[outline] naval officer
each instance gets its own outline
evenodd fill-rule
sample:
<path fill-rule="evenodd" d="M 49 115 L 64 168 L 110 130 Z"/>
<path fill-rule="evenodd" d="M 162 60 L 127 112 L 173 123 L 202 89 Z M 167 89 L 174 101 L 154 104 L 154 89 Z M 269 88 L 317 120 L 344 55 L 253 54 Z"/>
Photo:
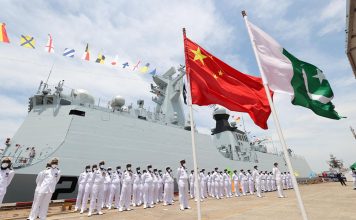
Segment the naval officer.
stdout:
<path fill-rule="evenodd" d="M 36 178 L 36 186 L 34 196 L 33 202 L 34 201 L 36 200 L 38 196 L 38 192 L 42 183 L 43 179 L 43 175 L 44 171 L 51 168 L 51 164 L 49 163 L 47 163 L 46 166 L 46 168 L 39 173 Z M 33 205 L 31 208 L 30 216 L 29 214 L 30 217 L 27 219 L 30 219 L 32 215 L 34 217 L 32 218 L 37 218 L 39 213 L 38 214 L 39 210 L 40 209 L 37 209 L 37 213 L 34 212 L 35 210 Z"/>
<path fill-rule="evenodd" d="M 240 183 L 239 179 L 239 175 L 237 174 L 237 170 L 234 170 L 233 173 L 232 179 L 234 182 L 235 196 L 237 197 L 241 196 L 241 195 L 239 188 L 239 181 Z"/>
<path fill-rule="evenodd" d="M 185 160 L 181 160 L 180 162 L 181 166 L 177 169 L 177 176 L 179 193 L 180 209 L 181 210 L 183 211 L 185 209 L 190 209 L 190 208 L 188 204 L 188 176 L 185 165 Z"/>
<path fill-rule="evenodd" d="M 57 158 L 53 158 L 50 163 L 51 164 L 51 168 L 44 171 L 40 178 L 42 178 L 38 181 L 42 183 L 41 184 L 38 191 L 38 195 L 36 199 L 37 200 L 33 202 L 32 206 L 34 215 L 30 216 L 29 217 L 30 220 L 34 220 L 37 218 L 36 213 L 38 213 L 39 218 L 42 219 L 46 219 L 48 210 L 48 207 L 51 200 L 52 195 L 55 190 L 55 187 L 60 178 L 60 171 L 58 168 L 58 160 Z"/>
<path fill-rule="evenodd" d="M 283 193 L 282 182 L 282 178 L 280 170 L 278 168 L 278 164 L 277 162 L 273 164 L 275 165 L 274 166 L 272 171 L 273 175 L 273 177 L 276 181 L 277 189 L 278 193 L 278 197 L 280 198 L 284 198 L 285 197 Z"/>
<path fill-rule="evenodd" d="M 79 176 L 78 181 L 79 185 L 78 188 L 78 192 L 75 207 L 75 211 L 79 211 L 78 210 L 81 206 L 81 204 L 82 202 L 86 184 L 89 177 L 90 171 L 91 170 L 90 165 L 87 165 L 85 168 L 84 172 L 82 172 Z"/>
<path fill-rule="evenodd" d="M 262 197 L 261 194 L 261 175 L 259 173 L 257 166 L 254 166 L 254 170 L 252 174 L 252 178 L 255 184 L 256 193 L 257 197 Z"/>
<path fill-rule="evenodd" d="M 102 161 L 99 164 L 99 169 L 94 171 L 93 178 L 94 178 L 94 182 L 93 184 L 91 197 L 89 211 L 88 216 L 90 217 L 95 209 L 96 209 L 99 215 L 103 214 L 102 210 L 101 212 L 103 200 L 104 194 L 104 182 L 106 174 L 105 168 L 104 167 L 105 163 L 106 162 Z"/>
<path fill-rule="evenodd" d="M 152 173 L 152 165 L 148 165 L 147 167 L 147 171 L 143 169 L 143 173 L 141 177 L 141 180 L 144 186 L 143 187 L 143 207 L 144 209 L 149 208 L 153 208 L 153 177 L 151 171 Z"/>
<path fill-rule="evenodd" d="M 174 190 L 174 180 L 172 175 L 172 171 L 169 166 L 166 169 L 166 173 L 164 174 L 162 179 L 164 186 L 164 191 L 163 204 L 164 206 L 168 205 L 172 205 L 173 204 Z"/>
<path fill-rule="evenodd" d="M 132 205 L 133 207 L 141 205 L 142 202 L 140 197 L 141 193 L 141 176 L 140 167 L 137 167 L 136 169 L 136 173 L 133 174 L 133 180 L 132 197 Z"/>
<path fill-rule="evenodd" d="M 11 166 L 11 161 L 9 157 L 5 157 L 2 161 L 0 171 L 0 208 L 2 203 L 2 202 L 7 190 L 7 188 L 11 182 L 15 174 Z"/>
<path fill-rule="evenodd" d="M 126 169 L 123 174 L 122 179 L 122 187 L 119 205 L 119 212 L 125 211 L 129 211 L 132 209 L 130 209 L 132 190 L 132 175 L 131 164 L 127 164 L 126 167 Z"/>
<path fill-rule="evenodd" d="M 122 179 L 121 166 L 117 166 L 116 169 L 116 171 L 112 174 L 111 178 L 112 178 L 110 190 L 109 202 L 109 206 L 108 209 L 111 209 L 114 198 L 115 198 L 114 206 L 117 210 L 119 207 L 119 202 L 121 191 L 121 183 Z"/>
<path fill-rule="evenodd" d="M 81 209 L 80 214 L 84 214 L 82 213 L 87 210 L 87 205 L 89 198 L 91 198 L 93 183 L 94 185 L 94 171 L 98 170 L 97 169 L 97 165 L 96 164 L 92 165 L 92 170 L 88 173 L 88 176 L 84 191 L 84 195 L 83 196 Z"/>

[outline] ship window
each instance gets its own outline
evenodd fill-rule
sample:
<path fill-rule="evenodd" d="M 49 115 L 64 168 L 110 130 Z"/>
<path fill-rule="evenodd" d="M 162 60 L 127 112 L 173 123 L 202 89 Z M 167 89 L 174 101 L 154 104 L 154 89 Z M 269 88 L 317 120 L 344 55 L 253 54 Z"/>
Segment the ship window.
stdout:
<path fill-rule="evenodd" d="M 85 112 L 83 111 L 78 110 L 74 109 L 72 109 L 71 111 L 70 109 L 69 115 L 76 115 L 84 117 L 85 116 Z"/>
<path fill-rule="evenodd" d="M 35 97 L 36 101 L 36 105 L 43 105 L 43 96 L 37 96 Z"/>
<path fill-rule="evenodd" d="M 72 103 L 69 101 L 64 99 L 60 99 L 60 105 L 69 105 Z"/>
<path fill-rule="evenodd" d="M 48 105 L 53 104 L 53 97 L 47 97 L 47 104 L 50 104 Z"/>

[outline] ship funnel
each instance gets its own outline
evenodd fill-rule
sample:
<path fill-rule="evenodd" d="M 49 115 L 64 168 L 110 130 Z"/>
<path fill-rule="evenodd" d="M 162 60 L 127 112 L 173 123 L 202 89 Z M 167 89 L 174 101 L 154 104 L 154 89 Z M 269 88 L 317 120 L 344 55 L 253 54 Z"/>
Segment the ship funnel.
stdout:
<path fill-rule="evenodd" d="M 232 127 L 228 121 L 230 114 L 229 114 L 227 109 L 219 106 L 220 107 L 215 108 L 214 112 L 213 113 L 213 117 L 216 121 L 216 126 L 213 130 L 212 128 L 212 135 L 220 133 L 226 131 L 232 131 L 236 130 L 236 127 Z"/>

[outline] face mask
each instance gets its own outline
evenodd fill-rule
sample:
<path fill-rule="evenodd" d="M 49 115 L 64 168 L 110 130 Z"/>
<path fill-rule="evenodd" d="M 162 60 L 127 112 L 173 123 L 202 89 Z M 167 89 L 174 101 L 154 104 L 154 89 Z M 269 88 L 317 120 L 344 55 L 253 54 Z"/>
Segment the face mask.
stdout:
<path fill-rule="evenodd" d="M 7 168 L 9 164 L 7 163 L 2 163 L 1 167 L 2 165 L 2 168 Z"/>
<path fill-rule="evenodd" d="M 98 168 L 93 168 L 93 171 L 96 171 L 97 169 Z"/>
<path fill-rule="evenodd" d="M 108 172 L 110 175 L 112 171 L 110 170 L 108 170 Z"/>
<path fill-rule="evenodd" d="M 90 172 L 90 169 L 86 169 L 86 172 Z"/>
<path fill-rule="evenodd" d="M 152 169 L 150 168 L 147 170 L 151 172 Z"/>
<path fill-rule="evenodd" d="M 117 172 L 120 172 L 121 170 L 122 169 L 117 169 Z"/>
<path fill-rule="evenodd" d="M 131 170 L 130 166 L 129 168 L 127 168 L 128 171 L 132 171 Z"/>
<path fill-rule="evenodd" d="M 54 164 L 53 164 L 50 166 L 54 169 L 57 168 L 58 165 Z"/>
<path fill-rule="evenodd" d="M 100 169 L 101 167 L 103 170 L 104 166 L 105 165 L 100 165 Z"/>

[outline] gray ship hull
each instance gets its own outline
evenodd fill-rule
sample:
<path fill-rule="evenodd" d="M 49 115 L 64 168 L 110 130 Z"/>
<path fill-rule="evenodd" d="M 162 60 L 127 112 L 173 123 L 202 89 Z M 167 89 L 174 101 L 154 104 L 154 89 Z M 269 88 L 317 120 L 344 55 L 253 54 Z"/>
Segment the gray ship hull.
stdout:
<path fill-rule="evenodd" d="M 165 170 L 168 165 L 175 170 L 179 165 L 180 159 L 186 159 L 188 168 L 193 168 L 190 131 L 185 130 L 178 126 L 144 120 L 130 117 L 124 112 L 113 112 L 109 109 L 105 110 L 94 107 L 89 107 L 74 105 L 46 105 L 33 108 L 24 122 L 11 140 L 11 146 L 6 149 L 4 155 L 13 157 L 16 175 L 7 192 L 4 202 L 32 201 L 35 185 L 35 177 L 39 171 L 43 170 L 50 158 L 59 157 L 59 167 L 64 177 L 69 177 L 68 181 L 64 181 L 56 187 L 66 190 L 61 190 L 56 198 L 75 198 L 76 178 L 87 164 L 96 164 L 101 160 L 105 160 L 107 167 L 125 166 L 128 162 L 135 167 L 140 166 L 143 170 L 148 164 L 152 164 L 154 168 Z M 287 171 L 283 156 L 255 151 L 248 161 L 232 157 L 228 158 L 219 152 L 214 141 L 215 136 L 196 133 L 197 156 L 199 169 L 204 168 L 209 171 L 216 167 L 223 169 L 252 169 L 253 165 L 258 165 L 260 170 L 271 170 L 274 162 L 279 162 L 281 171 Z M 292 163 L 300 178 L 305 178 L 309 176 L 311 169 L 303 157 L 291 157 Z M 28 156 L 30 147 L 35 147 L 36 155 L 32 160 Z M 85 116 L 69 114 L 73 109 L 85 112 Z M 17 143 L 19 147 L 14 147 Z"/>

